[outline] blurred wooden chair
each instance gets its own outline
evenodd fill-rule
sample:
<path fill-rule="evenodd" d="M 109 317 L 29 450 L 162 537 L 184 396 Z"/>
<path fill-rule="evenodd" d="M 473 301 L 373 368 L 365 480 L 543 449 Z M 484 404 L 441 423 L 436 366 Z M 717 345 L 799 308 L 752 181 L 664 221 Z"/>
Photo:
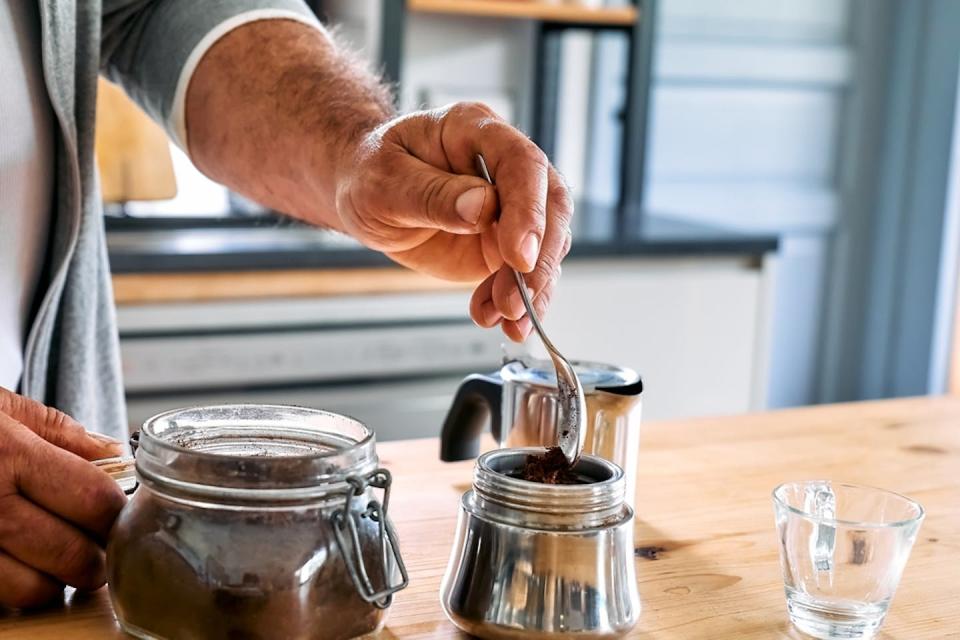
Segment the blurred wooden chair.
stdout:
<path fill-rule="evenodd" d="M 101 78 L 98 88 L 95 145 L 95 153 L 100 176 L 103 201 L 111 203 L 123 203 L 135 200 L 163 200 L 173 198 L 177 191 L 168 139 L 164 131 L 130 100 L 119 87 Z"/>

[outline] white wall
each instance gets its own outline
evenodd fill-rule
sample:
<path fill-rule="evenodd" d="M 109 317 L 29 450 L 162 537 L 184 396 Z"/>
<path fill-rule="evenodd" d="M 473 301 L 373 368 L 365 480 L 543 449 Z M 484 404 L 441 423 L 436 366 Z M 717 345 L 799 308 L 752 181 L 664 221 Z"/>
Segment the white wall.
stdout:
<path fill-rule="evenodd" d="M 494 371 L 500 359 L 503 338 L 498 330 L 483 330 L 466 322 L 470 291 L 461 291 L 287 299 L 243 300 L 121 306 L 117 312 L 131 425 L 169 407 L 230 402 L 291 403 L 322 407 L 358 417 L 377 429 L 379 440 L 436 435 L 464 371 Z M 644 377 L 644 420 L 741 413 L 763 407 L 767 273 L 752 261 L 728 257 L 595 260 L 568 263 L 546 322 L 550 336 L 569 358 L 599 361 L 634 368 Z M 524 350 L 542 356 L 542 346 L 532 337 L 524 347 L 511 344 L 505 349 L 511 353 Z M 348 327 L 356 322 L 385 322 L 390 328 Z M 433 326 L 415 323 L 433 318 L 447 320 Z"/>
<path fill-rule="evenodd" d="M 817 359 L 830 235 L 840 215 L 836 164 L 844 104 L 853 73 L 853 51 L 848 35 L 850 4 L 847 0 L 745 0 L 733 3 L 710 0 L 662 0 L 659 18 L 652 92 L 646 204 L 650 213 L 782 234 L 771 348 L 769 403 L 773 406 L 805 404 L 817 400 Z"/>
<path fill-rule="evenodd" d="M 594 360 L 633 368 L 641 373 L 645 382 L 644 417 L 650 420 L 707 415 L 734 414 L 762 408 L 765 404 L 765 362 L 768 321 L 767 271 L 743 258 L 720 257 L 577 261 L 567 264 L 544 325 L 553 341 L 569 358 Z M 526 343 L 532 353 L 543 354 L 543 347 L 533 337 Z"/>

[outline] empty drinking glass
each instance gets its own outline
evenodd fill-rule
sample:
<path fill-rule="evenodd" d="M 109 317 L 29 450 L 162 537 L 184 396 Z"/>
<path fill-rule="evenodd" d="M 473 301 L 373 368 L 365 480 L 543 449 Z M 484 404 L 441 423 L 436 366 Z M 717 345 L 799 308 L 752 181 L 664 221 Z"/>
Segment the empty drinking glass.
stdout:
<path fill-rule="evenodd" d="M 881 627 L 925 513 L 920 504 L 896 493 L 869 487 L 820 481 L 787 482 L 774 489 L 773 498 L 780 545 L 780 554 L 789 618 L 798 629 L 817 638 L 870 638 Z"/>

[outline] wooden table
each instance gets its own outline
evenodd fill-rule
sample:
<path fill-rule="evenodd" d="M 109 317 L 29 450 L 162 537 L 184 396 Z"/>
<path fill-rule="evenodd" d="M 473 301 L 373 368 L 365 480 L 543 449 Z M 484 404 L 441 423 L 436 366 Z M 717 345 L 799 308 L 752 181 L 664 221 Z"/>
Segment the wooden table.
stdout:
<path fill-rule="evenodd" d="M 822 478 L 876 485 L 907 494 L 923 503 L 928 512 L 881 637 L 885 639 L 960 638 L 960 397 L 848 404 L 724 418 L 645 425 L 641 448 L 636 537 L 638 579 L 644 610 L 632 637 L 654 639 L 758 639 L 806 637 L 791 628 L 786 618 L 770 497 L 772 487 L 784 480 Z M 453 534 L 458 497 L 469 487 L 472 463 L 442 464 L 436 460 L 437 442 L 430 440 L 381 444 L 382 461 L 394 472 L 395 487 L 391 513 L 400 533 L 403 552 L 413 580 L 409 588 L 398 596 L 383 637 L 451 638 L 459 635 L 440 610 L 437 593 Z M 0 638 L 24 640 L 97 639 L 123 638 L 114 621 L 105 589 L 46 612 L 0 617 Z"/>

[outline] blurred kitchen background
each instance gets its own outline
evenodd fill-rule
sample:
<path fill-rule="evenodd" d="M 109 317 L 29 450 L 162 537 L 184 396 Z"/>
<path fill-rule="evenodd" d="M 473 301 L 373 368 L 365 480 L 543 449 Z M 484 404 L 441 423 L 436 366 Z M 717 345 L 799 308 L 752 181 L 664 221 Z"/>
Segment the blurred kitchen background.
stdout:
<path fill-rule="evenodd" d="M 960 233 L 960 132 L 957 95 L 960 66 L 960 1 L 939 0 L 660 0 L 572 2 L 528 0 L 318 0 L 311 5 L 368 63 L 395 84 L 401 111 L 465 100 L 484 101 L 539 142 L 567 178 L 577 199 L 574 247 L 546 325 L 567 356 L 633 367 L 643 375 L 646 419 L 725 414 L 826 402 L 960 391 L 960 308 L 957 283 Z M 344 237 L 291 223 L 209 181 L 115 93 L 102 91 L 98 155 L 102 172 L 131 425 L 167 407 L 224 401 L 279 402 L 322 407 L 354 415 L 376 428 L 380 439 L 437 435 L 459 381 L 468 373 L 494 371 L 504 356 L 502 335 L 474 327 L 467 316 L 469 287 L 412 275 Z"/>

